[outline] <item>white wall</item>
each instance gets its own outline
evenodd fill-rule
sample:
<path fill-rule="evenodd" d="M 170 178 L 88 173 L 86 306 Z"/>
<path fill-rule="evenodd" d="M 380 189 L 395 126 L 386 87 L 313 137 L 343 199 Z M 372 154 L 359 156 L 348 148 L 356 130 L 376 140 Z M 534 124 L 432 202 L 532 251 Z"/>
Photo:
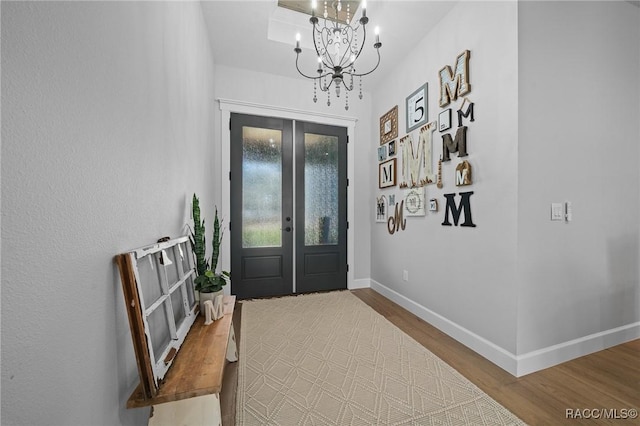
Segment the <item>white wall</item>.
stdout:
<path fill-rule="evenodd" d="M 404 98 L 426 80 L 430 85 L 430 120 L 437 120 L 439 93 L 437 71 L 445 65 L 453 65 L 457 54 L 468 48 L 471 52 L 470 71 L 476 123 L 469 123 L 468 151 L 474 174 L 471 203 L 476 229 L 442 227 L 444 193 L 458 192 L 451 182 L 457 158 L 444 167 L 445 189 L 427 186 L 427 198 L 438 198 L 441 212 L 421 218 L 408 218 L 406 230 L 390 236 L 383 224 L 372 224 L 372 286 L 517 376 L 638 337 L 640 333 L 640 230 L 639 120 L 640 116 L 640 8 L 627 2 L 461 2 L 431 32 L 374 95 L 372 123 L 397 103 L 401 123 L 404 118 Z M 574 218 L 572 223 L 550 222 L 550 203 L 573 201 Z M 399 194 L 400 190 L 375 191 L 376 171 L 371 170 L 372 193 Z M 441 151 L 440 133 L 434 133 L 434 164 Z M 408 270 L 409 282 L 402 281 L 402 270 Z"/>
<path fill-rule="evenodd" d="M 213 63 L 199 3 L 173 2 L 2 2 L 2 424 L 47 425 L 121 425 L 145 424 L 149 409 L 125 410 L 125 401 L 139 380 L 114 255 L 155 241 L 158 237 L 180 235 L 189 219 L 189 198 L 194 191 L 201 195 L 204 212 L 212 221 L 213 171 L 211 166 L 214 106 Z"/>
<path fill-rule="evenodd" d="M 518 236 L 519 286 L 518 319 L 518 353 L 522 354 L 636 323 L 636 336 L 640 319 L 640 272 L 639 196 L 640 86 L 640 8 L 625 2 L 588 2 L 525 2 L 520 4 L 519 19 L 520 99 Z M 549 221 L 550 202 L 573 202 L 573 221 L 569 223 Z M 604 335 L 593 349 L 608 346 Z"/>
<path fill-rule="evenodd" d="M 440 93 L 438 71 L 446 65 L 455 66 L 456 57 L 465 50 L 470 50 L 470 82 L 473 90 L 467 95 L 475 104 L 475 123 L 464 122 L 468 125 L 467 145 L 469 154 L 466 158 L 473 166 L 473 186 L 457 187 L 454 182 L 455 166 L 462 160 L 452 153 L 450 162 L 443 164 L 444 189 L 439 189 L 433 184 L 426 187 L 426 199 L 437 198 L 439 205 L 438 213 L 428 212 L 426 217 L 406 217 L 406 230 L 389 235 L 386 224 L 376 223 L 372 225 L 372 277 L 374 287 L 487 356 L 487 351 L 516 352 L 516 263 L 517 219 L 515 207 L 517 203 L 518 92 L 517 79 L 517 4 L 513 2 L 462 2 L 457 5 L 416 47 L 374 94 L 372 128 L 376 130 L 379 117 L 397 104 L 399 108 L 399 138 L 405 135 L 405 98 L 426 81 L 429 85 L 429 121 L 437 121 L 440 110 L 438 102 Z M 472 191 L 471 207 L 475 228 L 441 226 L 444 220 L 445 194 Z M 373 168 L 370 177 L 372 194 L 395 194 L 396 200 L 401 200 L 403 191 L 396 187 L 391 190 L 376 190 L 377 169 Z M 437 171 L 437 160 L 442 153 L 441 132 L 433 132 L 433 167 Z M 454 135 L 457 125 L 457 110 L 462 103 L 460 99 L 451 104 L 453 128 L 447 132 Z M 402 281 L 403 269 L 409 272 L 409 282 Z M 376 164 L 374 153 L 368 161 Z M 473 347 L 474 343 L 481 342 L 481 347 Z M 419 136 L 415 130 L 414 141 Z"/>
<path fill-rule="evenodd" d="M 373 213 L 369 190 L 370 184 L 371 156 L 375 148 L 371 143 L 370 123 L 369 118 L 371 114 L 371 98 L 367 92 L 361 100 L 352 94 L 349 100 L 349 110 L 345 111 L 343 98 L 336 100 L 334 95 L 330 108 L 326 104 L 326 97 L 319 95 L 318 103 L 313 102 L 313 83 L 309 80 L 295 79 L 220 65 L 216 65 L 215 74 L 216 94 L 220 99 L 236 101 L 256 105 L 259 110 L 261 106 L 284 108 L 293 112 L 309 116 L 309 121 L 324 122 L 323 115 L 356 119 L 355 140 L 350 140 L 356 153 L 354 164 L 349 165 L 355 179 L 351 184 L 354 195 L 354 217 L 350 224 L 354 229 L 354 264 L 350 266 L 354 271 L 355 280 L 368 279 L 370 270 L 370 225 Z M 216 115 L 216 128 L 220 129 L 219 141 L 224 138 L 223 133 L 228 131 L 228 123 L 219 123 L 221 115 L 219 111 Z M 216 189 L 218 204 L 228 209 L 229 201 L 221 199 L 223 190 L 219 185 Z M 222 161 L 221 153 L 217 153 L 214 168 L 218 169 Z M 221 263 L 229 262 L 228 246 Z M 277 112 L 265 110 L 266 115 L 277 115 Z"/>

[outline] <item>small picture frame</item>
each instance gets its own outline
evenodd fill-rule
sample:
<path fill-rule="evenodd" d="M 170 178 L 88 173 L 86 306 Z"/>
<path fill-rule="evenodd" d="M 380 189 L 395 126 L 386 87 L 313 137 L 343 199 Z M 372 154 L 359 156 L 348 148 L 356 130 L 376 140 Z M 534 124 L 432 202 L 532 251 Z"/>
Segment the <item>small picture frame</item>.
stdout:
<path fill-rule="evenodd" d="M 396 141 L 394 140 L 395 141 L 390 141 L 388 145 L 388 157 L 395 156 L 396 152 Z"/>
<path fill-rule="evenodd" d="M 409 190 L 405 193 L 404 206 L 405 210 L 404 212 L 408 217 L 413 216 L 425 216 L 425 193 L 424 186 L 420 188 L 414 188 Z"/>
<path fill-rule="evenodd" d="M 380 119 L 380 146 L 398 137 L 398 106 L 396 105 L 389 111 L 383 115 Z"/>
<path fill-rule="evenodd" d="M 438 128 L 440 132 L 446 131 L 447 130 L 451 128 L 451 109 L 449 108 L 440 113 L 438 123 L 439 121 L 439 126 Z"/>
<path fill-rule="evenodd" d="M 396 185 L 396 166 L 397 160 L 398 159 L 394 158 L 379 164 L 379 189 L 391 187 Z"/>
<path fill-rule="evenodd" d="M 406 128 L 407 134 L 413 130 L 418 128 L 427 123 L 428 119 L 428 83 L 425 83 L 410 95 L 406 99 Z"/>
<path fill-rule="evenodd" d="M 386 196 L 382 195 L 380 197 L 376 197 L 376 222 L 380 223 L 382 222 L 386 222 L 387 218 L 387 212 L 388 208 Z"/>
<path fill-rule="evenodd" d="M 437 199 L 430 199 L 429 202 L 429 211 L 436 212 L 438 211 L 438 204 Z"/>
<path fill-rule="evenodd" d="M 381 162 L 387 159 L 387 147 L 386 145 L 382 145 L 378 147 L 378 161 Z"/>

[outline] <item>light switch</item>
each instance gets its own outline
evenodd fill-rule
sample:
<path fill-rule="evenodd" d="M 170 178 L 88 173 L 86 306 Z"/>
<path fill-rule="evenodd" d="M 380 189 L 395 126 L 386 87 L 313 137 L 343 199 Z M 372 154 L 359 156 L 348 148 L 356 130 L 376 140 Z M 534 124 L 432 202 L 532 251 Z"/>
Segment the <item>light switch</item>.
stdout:
<path fill-rule="evenodd" d="M 572 221 L 573 216 L 572 215 L 572 202 L 568 201 L 566 201 L 565 204 L 565 220 L 568 222 Z"/>
<path fill-rule="evenodd" d="M 552 203 L 551 206 L 551 220 L 554 221 L 562 221 L 566 218 L 564 216 L 565 214 L 564 207 L 563 203 Z"/>

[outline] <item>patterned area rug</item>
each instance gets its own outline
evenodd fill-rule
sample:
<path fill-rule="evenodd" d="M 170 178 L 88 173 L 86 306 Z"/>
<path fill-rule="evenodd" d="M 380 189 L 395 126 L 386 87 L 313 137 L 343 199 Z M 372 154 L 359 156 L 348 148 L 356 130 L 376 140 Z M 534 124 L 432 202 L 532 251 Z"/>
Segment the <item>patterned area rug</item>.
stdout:
<path fill-rule="evenodd" d="M 341 291 L 243 302 L 239 352 L 236 425 L 520 425 L 524 423 L 444 362 L 400 330 L 348 291 Z"/>

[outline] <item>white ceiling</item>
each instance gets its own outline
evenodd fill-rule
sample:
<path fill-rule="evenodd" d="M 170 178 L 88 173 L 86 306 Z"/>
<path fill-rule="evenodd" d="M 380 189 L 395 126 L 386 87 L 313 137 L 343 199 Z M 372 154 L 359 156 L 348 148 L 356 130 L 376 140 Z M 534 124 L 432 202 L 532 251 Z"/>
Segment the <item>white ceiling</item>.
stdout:
<path fill-rule="evenodd" d="M 315 53 L 305 48 L 309 42 L 311 25 L 306 15 L 277 7 L 277 0 L 243 1 L 202 0 L 202 7 L 212 46 L 215 64 L 258 71 L 290 77 L 300 77 L 295 69 L 295 54 L 294 49 L 296 31 L 302 34 L 301 68 L 308 70 L 308 74 L 315 74 Z M 397 62 L 406 56 L 411 50 L 455 4 L 457 0 L 434 1 L 428 0 L 415 0 L 411 1 L 395 0 L 380 1 L 367 0 L 367 15 L 370 19 L 367 29 L 368 35 L 366 44 L 358 71 L 364 71 L 369 64 L 374 64 L 375 55 L 373 30 L 377 25 L 380 29 L 381 53 L 382 60 L 378 70 L 366 78 L 366 87 L 372 87 L 388 74 Z"/>

